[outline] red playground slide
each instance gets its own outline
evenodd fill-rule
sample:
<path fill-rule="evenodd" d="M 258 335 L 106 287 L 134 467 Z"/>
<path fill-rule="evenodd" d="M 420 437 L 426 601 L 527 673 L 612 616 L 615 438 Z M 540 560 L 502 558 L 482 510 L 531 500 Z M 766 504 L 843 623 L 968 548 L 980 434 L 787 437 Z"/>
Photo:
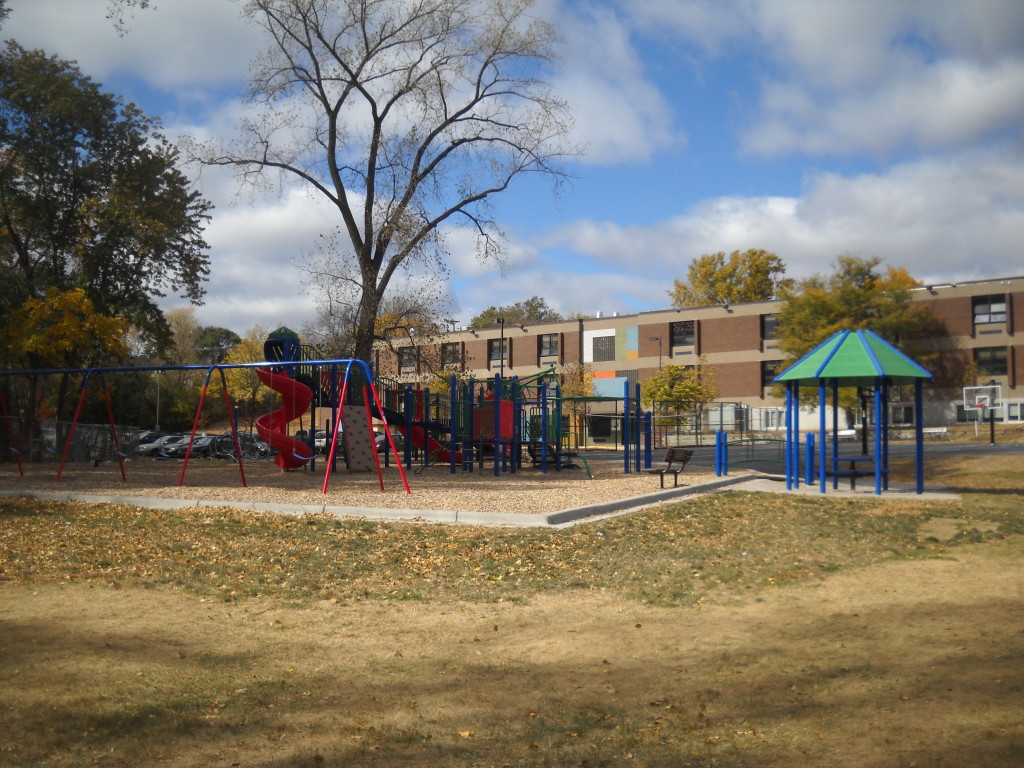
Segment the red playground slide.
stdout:
<path fill-rule="evenodd" d="M 294 419 L 308 411 L 312 398 L 312 390 L 307 386 L 284 374 L 276 374 L 269 368 L 256 368 L 256 373 L 265 385 L 281 393 L 282 399 L 282 409 L 262 416 L 256 420 L 257 431 L 262 439 L 279 452 L 273 461 L 282 469 L 294 469 L 305 465 L 312 457 L 310 447 L 298 440 L 287 435 L 287 425 Z"/>

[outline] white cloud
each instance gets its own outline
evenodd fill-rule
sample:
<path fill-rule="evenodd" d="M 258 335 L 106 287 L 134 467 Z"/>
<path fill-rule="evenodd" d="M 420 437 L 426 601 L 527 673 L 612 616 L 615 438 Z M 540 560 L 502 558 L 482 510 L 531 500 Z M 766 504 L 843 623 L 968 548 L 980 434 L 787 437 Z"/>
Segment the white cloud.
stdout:
<path fill-rule="evenodd" d="M 120 36 L 105 13 L 106 3 L 77 0 L 12 0 L 10 17 L 3 32 L 27 47 L 39 47 L 59 56 L 77 60 L 83 70 L 100 81 L 130 73 L 157 89 L 190 91 L 202 87 L 222 87 L 244 81 L 250 60 L 262 45 L 258 32 L 239 18 L 239 4 L 217 0 L 176 0 L 156 3 L 153 9 L 135 12 L 128 17 L 128 31 Z"/>
<path fill-rule="evenodd" d="M 799 198 L 730 196 L 705 201 L 679 216 L 646 227 L 624 226 L 611 222 L 577 221 L 562 228 L 544 243 L 548 248 L 563 247 L 594 259 L 606 269 L 618 263 L 625 275 L 669 284 L 672 277 L 683 277 L 691 259 L 713 252 L 763 248 L 776 252 L 787 264 L 789 276 L 805 277 L 814 272 L 828 272 L 836 256 L 848 252 L 880 257 L 886 264 L 906 267 L 918 279 L 930 281 L 1024 274 L 1019 244 L 1024 241 L 1024 157 L 1005 152 L 974 152 L 953 158 L 917 161 L 901 165 L 884 174 L 863 174 L 848 178 L 832 172 L 810 177 L 806 193 Z M 646 308 L 653 309 L 667 305 L 663 297 Z"/>
<path fill-rule="evenodd" d="M 627 28 L 610 9 L 594 6 L 581 9 L 566 3 L 557 22 L 566 42 L 561 75 L 556 78 L 555 87 L 570 103 L 576 122 L 573 138 L 587 148 L 583 162 L 589 164 L 611 164 L 636 161 L 647 162 L 661 149 L 685 144 L 684 134 L 674 123 L 673 109 L 664 96 L 650 81 Z"/>
<path fill-rule="evenodd" d="M 843 155 L 867 152 L 881 156 L 907 146 L 923 149 L 940 149 L 962 146 L 994 137 L 1011 128 L 1016 132 L 1024 116 L 1024 58 L 985 68 L 974 62 L 944 61 L 871 90 L 838 95 L 832 99 L 817 97 L 801 86 L 785 83 L 768 84 L 764 90 L 761 115 L 740 136 L 746 150 L 756 154 L 798 153 Z"/>
<path fill-rule="evenodd" d="M 760 81 L 761 97 L 758 108 L 743 115 L 738 138 L 743 151 L 756 155 L 885 155 L 906 150 L 958 149 L 1020 129 L 1024 121 L 1024 18 L 1018 0 L 989 0 L 967 4 L 958 0 L 888 0 L 879 3 L 862 0 L 739 0 L 735 2 L 648 0 L 629 4 L 629 17 L 638 34 L 660 40 L 673 40 L 712 58 L 732 56 Z"/>
<path fill-rule="evenodd" d="M 580 174 L 602 165 L 648 174 L 651 197 L 688 188 L 684 210 L 660 221 L 637 223 L 626 216 L 572 220 L 542 235 L 552 221 L 546 210 L 535 230 L 511 232 L 505 269 L 478 260 L 471 231 L 449 231 L 451 282 L 463 321 L 487 307 L 540 295 L 561 312 L 631 312 L 665 307 L 672 277 L 683 277 L 690 260 L 706 253 L 760 247 L 778 252 L 794 277 L 824 270 L 843 251 L 878 256 L 924 280 L 950 280 L 1024 273 L 1019 244 L 1024 241 L 1024 163 L 1019 150 L 1024 119 L 1024 19 L 1019 0 L 829 0 L 590 0 L 543 0 L 538 10 L 557 24 L 567 43 L 555 84 L 574 107 L 578 139 L 591 145 Z M 237 133 L 249 63 L 262 37 L 237 16 L 241 3 L 218 0 L 169 0 L 131 17 L 129 34 L 118 37 L 98 0 L 13 0 L 4 35 L 77 61 L 95 79 L 142 83 L 158 92 L 169 134 L 224 139 Z M 207 169 L 200 178 L 202 193 L 217 205 L 208 234 L 213 269 L 200 322 L 244 331 L 255 324 L 301 326 L 315 309 L 295 261 L 338 221 L 328 205 L 297 192 L 251 199 L 235 196 L 231 174 Z M 667 178 L 685 142 L 682 120 L 738 131 L 733 147 L 748 153 L 740 158 L 709 154 L 698 167 L 716 174 L 714 197 L 703 191 L 703 178 Z M 736 90 L 730 113 L 701 111 L 685 101 L 693 71 Z M 819 157 L 800 194 L 780 194 L 771 171 L 778 155 Z M 601 173 L 604 199 L 615 199 L 617 178 L 610 169 Z M 867 153 L 875 160 L 872 173 L 856 161 Z M 678 71 L 678 80 L 660 90 L 655 76 L 667 81 Z M 831 156 L 843 157 L 844 166 L 828 165 Z"/>

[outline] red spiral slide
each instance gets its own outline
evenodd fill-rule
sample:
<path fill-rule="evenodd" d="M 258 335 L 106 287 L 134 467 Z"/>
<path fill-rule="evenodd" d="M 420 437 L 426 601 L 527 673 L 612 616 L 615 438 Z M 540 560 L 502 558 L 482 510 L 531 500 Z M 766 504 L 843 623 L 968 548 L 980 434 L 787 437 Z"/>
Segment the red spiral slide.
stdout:
<path fill-rule="evenodd" d="M 298 440 L 287 435 L 287 425 L 309 409 L 312 399 L 312 390 L 307 386 L 284 374 L 276 374 L 269 368 L 255 368 L 256 372 L 263 383 L 281 394 L 282 398 L 282 409 L 259 417 L 255 423 L 260 437 L 278 452 L 273 461 L 282 469 L 293 469 L 303 466 L 312 458 L 310 447 Z"/>

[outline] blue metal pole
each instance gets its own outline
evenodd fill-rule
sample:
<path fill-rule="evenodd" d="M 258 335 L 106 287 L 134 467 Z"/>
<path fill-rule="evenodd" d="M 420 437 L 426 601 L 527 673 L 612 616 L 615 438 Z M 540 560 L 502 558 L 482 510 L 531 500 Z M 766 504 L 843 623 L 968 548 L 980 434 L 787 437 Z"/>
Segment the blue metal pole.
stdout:
<path fill-rule="evenodd" d="M 624 474 L 630 474 L 630 431 L 629 426 L 631 409 L 630 404 L 629 380 L 624 383 L 623 427 L 624 466 Z"/>
<path fill-rule="evenodd" d="M 650 469 L 652 465 L 652 443 L 653 413 L 650 411 L 646 411 L 644 417 L 644 432 L 645 436 L 644 469 Z"/>
<path fill-rule="evenodd" d="M 819 450 L 819 465 L 818 469 L 819 481 L 819 489 L 821 493 L 826 493 L 826 482 L 825 473 L 827 444 L 826 421 L 826 410 L 827 404 L 826 387 L 825 380 L 820 380 L 819 385 L 819 439 L 820 443 Z M 811 478 L 813 473 L 809 474 L 808 485 L 812 482 Z"/>
<path fill-rule="evenodd" d="M 640 383 L 635 383 L 634 408 L 634 424 L 633 428 L 635 449 L 634 447 L 634 468 L 638 474 L 641 470 L 641 435 L 642 431 L 641 427 L 642 421 L 641 394 Z"/>
<path fill-rule="evenodd" d="M 405 463 L 407 469 L 411 469 L 412 455 L 412 415 L 414 408 L 414 402 L 413 393 L 411 385 L 407 385 L 405 390 L 404 403 L 405 438 L 404 443 Z"/>
<path fill-rule="evenodd" d="M 839 411 L 838 390 L 838 381 L 833 378 L 831 388 L 832 392 L 833 424 L 833 433 L 831 459 L 831 464 L 833 475 L 833 489 L 838 489 L 838 477 L 836 473 L 838 465 L 838 415 Z"/>
<path fill-rule="evenodd" d="M 800 408 L 799 401 L 799 382 L 794 382 L 793 436 L 794 437 L 793 452 L 793 481 L 796 488 L 800 488 L 800 456 L 799 451 L 800 421 L 799 412 Z"/>
<path fill-rule="evenodd" d="M 814 472 L 814 464 L 815 436 L 813 432 L 806 433 L 805 456 L 805 485 L 809 486 L 813 484 Z"/>
<path fill-rule="evenodd" d="M 792 428 L 792 384 L 787 381 L 786 388 L 786 404 L 785 417 L 786 435 L 785 458 L 785 467 L 786 489 L 791 491 L 792 487 L 792 465 L 791 458 Z"/>
<path fill-rule="evenodd" d="M 546 381 L 540 381 L 541 425 L 540 446 L 541 466 L 541 473 L 546 474 L 547 470 L 548 442 L 548 431 L 547 396 Z"/>
<path fill-rule="evenodd" d="M 916 494 L 923 494 L 923 385 L 921 379 L 916 379 L 914 384 L 915 392 L 915 477 Z"/>
<path fill-rule="evenodd" d="M 882 489 L 882 431 L 884 427 L 882 413 L 882 394 L 880 385 L 876 385 L 874 393 L 875 429 L 875 437 L 874 441 L 875 453 L 874 459 L 875 475 L 875 495 L 881 495 Z"/>
<path fill-rule="evenodd" d="M 884 382 L 882 392 L 882 406 L 881 410 L 884 423 L 884 430 L 882 434 L 881 452 L 882 458 L 882 471 L 881 473 L 883 490 L 888 490 L 889 450 L 889 431 L 890 425 L 889 400 L 889 387 L 888 382 Z"/>

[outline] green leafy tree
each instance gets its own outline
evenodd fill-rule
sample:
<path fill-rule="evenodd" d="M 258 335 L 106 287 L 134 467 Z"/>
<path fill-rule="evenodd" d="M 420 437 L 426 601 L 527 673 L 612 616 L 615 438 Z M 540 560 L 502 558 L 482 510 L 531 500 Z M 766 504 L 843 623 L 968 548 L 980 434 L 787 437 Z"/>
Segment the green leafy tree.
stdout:
<path fill-rule="evenodd" d="M 838 257 L 831 275 L 817 274 L 786 287 L 781 294 L 782 305 L 777 315 L 777 334 L 779 348 L 795 361 L 838 331 L 869 329 L 909 354 L 908 349 L 918 353 L 919 340 L 933 329 L 934 316 L 927 308 L 914 305 L 911 299 L 911 288 L 920 285 L 905 269 L 888 266 L 880 272 L 881 259 L 860 257 L 848 254 Z"/>
<path fill-rule="evenodd" d="M 191 189 L 187 178 L 178 170 L 176 150 L 159 134 L 159 124 L 105 91 L 79 70 L 75 64 L 8 42 L 0 55 L 0 277 L 5 285 L 0 311 L 9 314 L 28 299 L 42 297 L 50 287 L 63 291 L 81 287 L 99 314 L 125 319 L 150 337 L 165 340 L 170 332 L 156 301 L 172 290 L 198 303 L 209 267 L 201 234 L 210 205 Z"/>
<path fill-rule="evenodd" d="M 912 301 L 911 289 L 920 284 L 905 269 L 889 266 L 881 270 L 882 261 L 878 257 L 867 258 L 846 254 L 837 258 L 830 275 L 817 274 L 786 287 L 781 294 L 782 305 L 777 315 L 777 337 L 779 349 L 787 355 L 785 366 L 791 364 L 839 331 L 869 329 L 930 370 L 936 378 L 934 383 L 940 386 L 957 376 L 955 369 L 930 342 L 949 334 L 931 310 Z M 817 393 L 806 392 L 807 399 L 817 399 Z"/>
<path fill-rule="evenodd" d="M 507 305 L 489 307 L 470 320 L 469 328 L 480 329 L 498 325 L 499 319 L 503 319 L 506 324 L 534 324 L 556 322 L 563 320 L 561 315 L 549 306 L 543 298 L 534 296 L 526 300 Z"/>
<path fill-rule="evenodd" d="M 280 173 L 325 199 L 338 212 L 338 241 L 330 245 L 338 263 L 331 272 L 349 283 L 354 311 L 354 356 L 371 360 L 379 310 L 394 277 L 414 264 L 431 262 L 443 270 L 446 228 L 462 224 L 477 235 L 481 258 L 500 258 L 503 240 L 490 212 L 493 200 L 523 174 L 561 180 L 558 164 L 568 151 L 565 140 L 571 127 L 568 110 L 544 80 L 553 58 L 554 28 L 532 13 L 533 0 L 482 3 L 471 0 L 249 0 L 244 6 L 251 21 L 266 31 L 270 45 L 264 57 L 254 63 L 249 102 L 261 111 L 245 117 L 243 141 L 232 147 L 195 147 L 201 162 L 235 167 L 247 178 L 259 181 L 264 172 Z"/>
<path fill-rule="evenodd" d="M 563 365 L 560 372 L 560 393 L 564 399 L 562 405 L 562 413 L 569 420 L 570 428 L 575 435 L 582 435 L 586 415 L 591 412 L 590 404 L 585 398 L 593 398 L 593 371 L 590 365 L 580 362 L 573 362 Z M 577 448 L 578 444 L 571 447 Z"/>
<path fill-rule="evenodd" d="M 727 258 L 724 252 L 701 256 L 690 263 L 687 281 L 674 280 L 673 289 L 668 292 L 674 308 L 681 308 L 721 304 L 770 300 L 776 298 L 780 290 L 791 282 L 783 278 L 786 264 L 775 254 L 759 249 L 751 249 L 741 253 L 735 250 Z"/>
<path fill-rule="evenodd" d="M 200 330 L 197 341 L 199 362 L 213 364 L 223 361 L 232 349 L 241 342 L 241 338 L 234 332 L 225 328 L 214 326 L 203 326 Z"/>
<path fill-rule="evenodd" d="M 641 401 L 644 406 L 652 408 L 656 416 L 670 416 L 673 423 L 680 417 L 690 417 L 699 418 L 708 404 L 718 398 L 719 392 L 712 369 L 702 364 L 698 366 L 684 366 L 673 364 L 667 364 L 644 384 L 641 391 Z"/>

